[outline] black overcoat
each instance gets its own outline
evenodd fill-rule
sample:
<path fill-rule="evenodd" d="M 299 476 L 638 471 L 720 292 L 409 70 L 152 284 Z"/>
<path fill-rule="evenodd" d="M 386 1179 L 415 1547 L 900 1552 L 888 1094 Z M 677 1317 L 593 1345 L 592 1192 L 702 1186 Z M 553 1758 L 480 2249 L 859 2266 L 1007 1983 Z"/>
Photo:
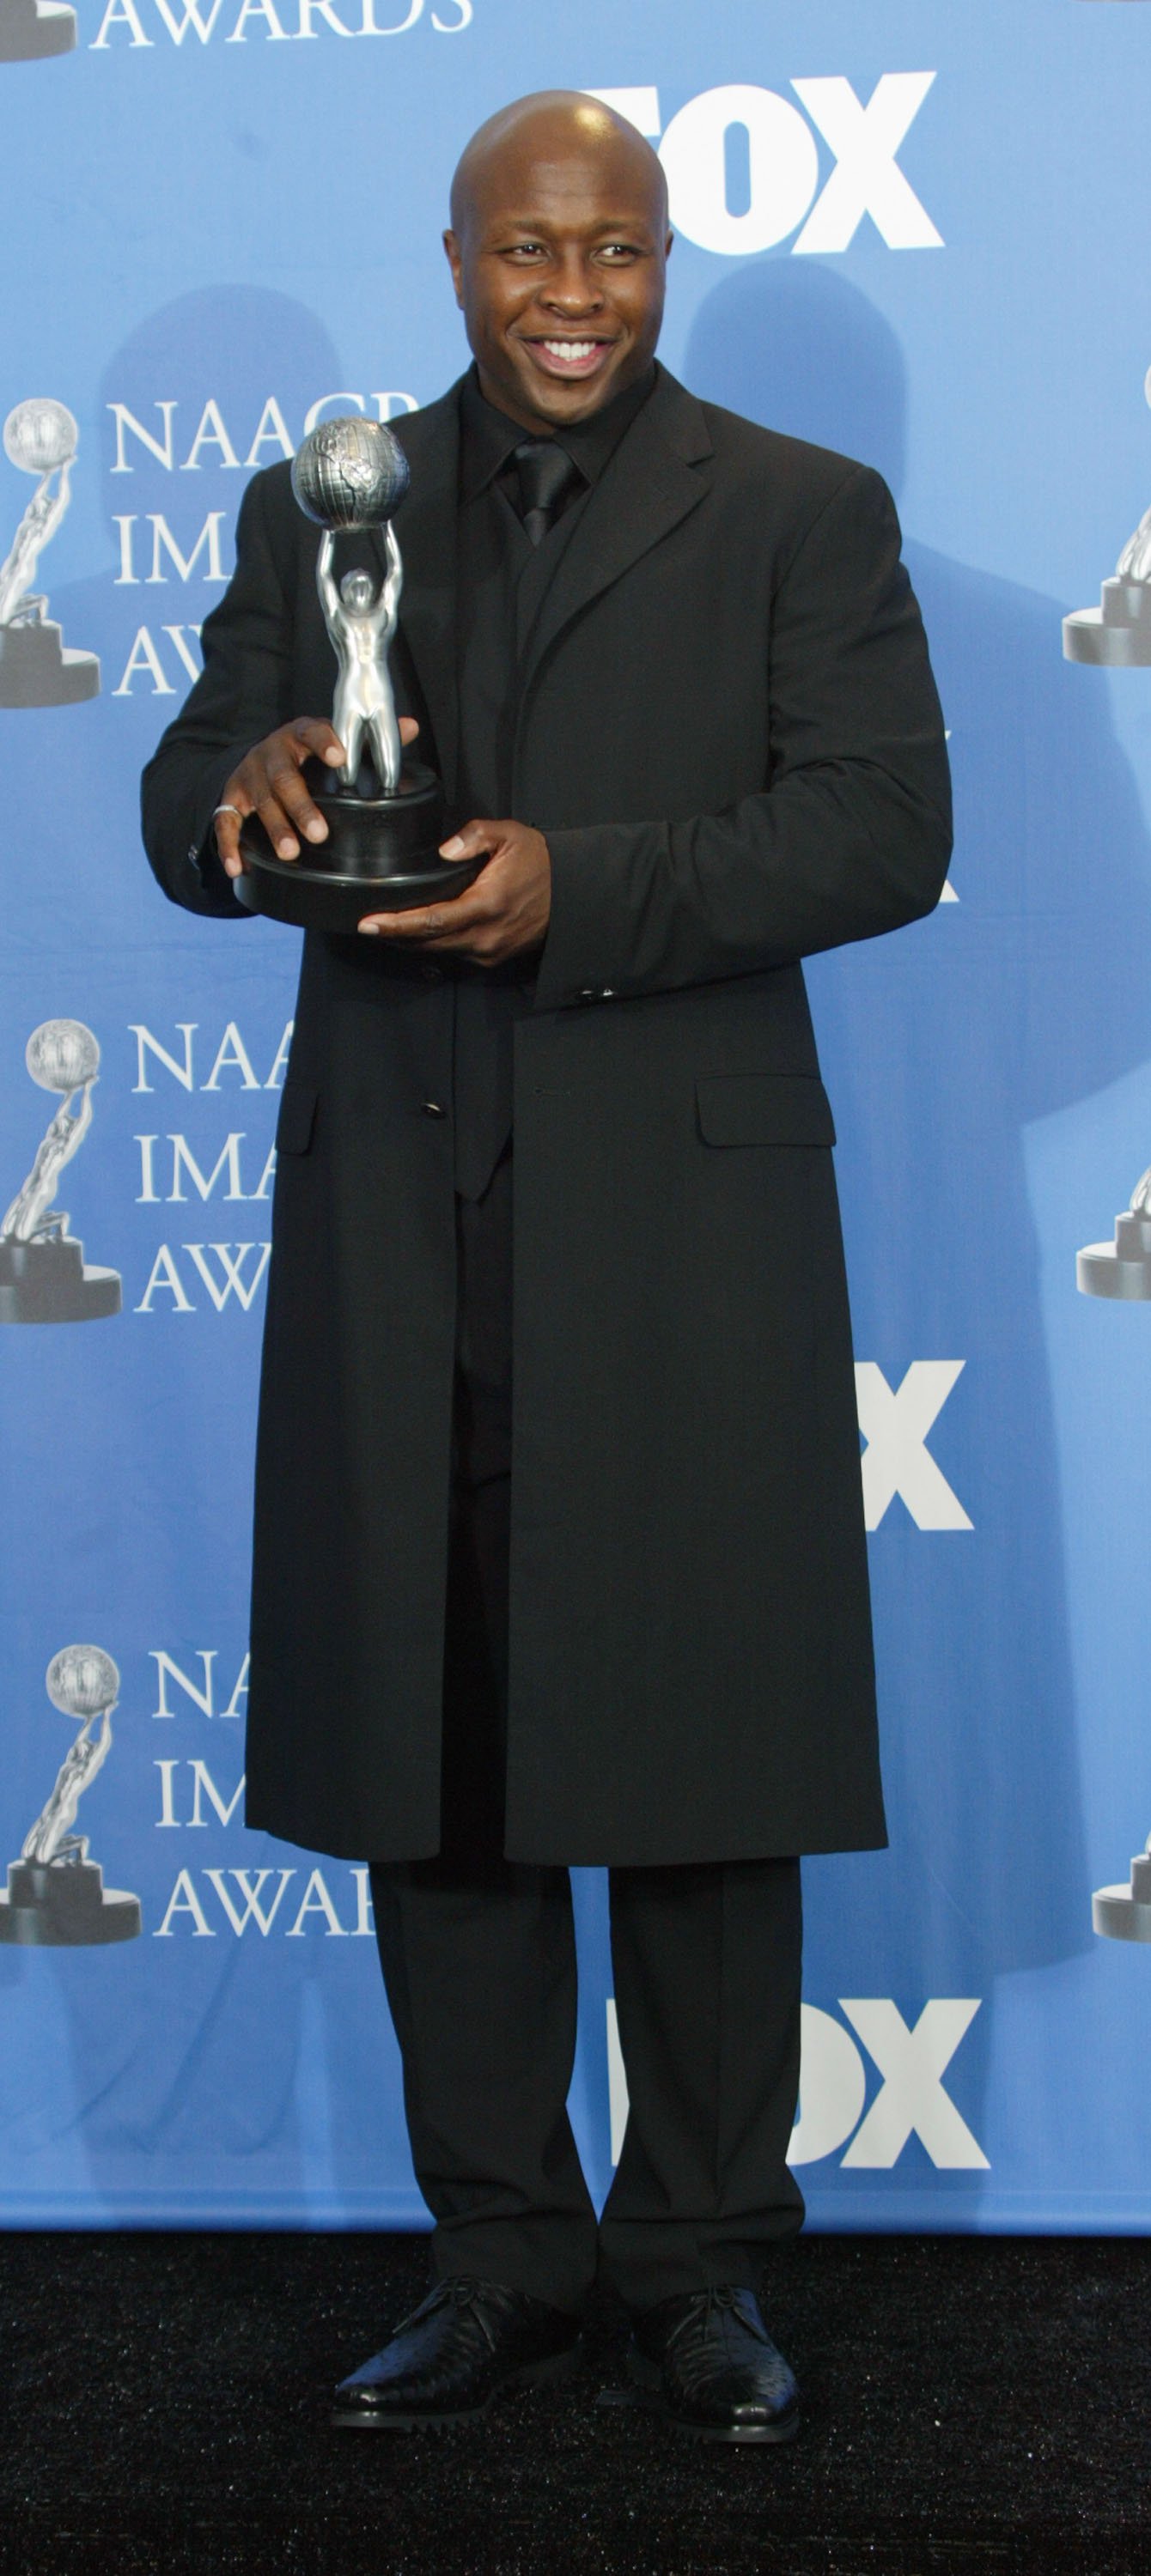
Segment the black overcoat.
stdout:
<path fill-rule="evenodd" d="M 852 1351 L 825 1097 L 799 962 L 806 953 L 892 930 L 933 907 L 951 842 L 943 727 L 889 494 L 872 471 L 699 402 L 662 371 L 594 490 L 544 603 L 520 670 L 512 811 L 548 834 L 554 899 L 533 1010 L 516 1028 L 513 1509 L 507 1851 L 530 1863 L 673 1863 L 872 1845 L 883 1840 Z M 455 1237 L 451 1126 L 424 1106 L 451 1102 L 451 991 L 434 965 L 367 939 L 308 936 L 280 1120 L 259 1432 L 248 1762 L 248 1822 L 342 1856 L 410 1859 L 436 1850 L 454 1324 Z M 145 835 L 157 876 L 175 901 L 247 921 L 205 848 L 222 783 L 243 752 L 284 720 L 330 708 L 335 667 L 314 588 L 317 539 L 279 465 L 253 479 L 241 507 L 235 580 L 204 628 L 205 671 L 145 774 Z M 458 392 L 395 424 L 413 471 L 396 523 L 406 568 L 396 675 L 451 795 L 455 771 L 454 585 Z"/>

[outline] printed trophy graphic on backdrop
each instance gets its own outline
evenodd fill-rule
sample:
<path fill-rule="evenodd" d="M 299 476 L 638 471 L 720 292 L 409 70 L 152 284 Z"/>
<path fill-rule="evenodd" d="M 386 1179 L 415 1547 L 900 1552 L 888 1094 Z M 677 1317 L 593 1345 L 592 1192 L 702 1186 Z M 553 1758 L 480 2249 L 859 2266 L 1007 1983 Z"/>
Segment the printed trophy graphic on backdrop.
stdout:
<path fill-rule="evenodd" d="M 1083 1294 L 1099 1297 L 1141 1301 L 1151 1300 L 1151 1167 L 1138 1180 L 1128 1208 L 1116 1218 L 1114 1241 L 1087 1245 L 1077 1253 L 1077 1285 Z"/>
<path fill-rule="evenodd" d="M 1120 554 L 1115 575 L 1102 583 L 1101 606 L 1074 611 L 1063 619 L 1063 648 L 1065 657 L 1075 662 L 1114 666 L 1151 665 L 1151 510 L 1150 506 Z M 1143 384 L 1146 398 L 1151 405 L 1151 368 Z"/>
<path fill-rule="evenodd" d="M 347 758 L 338 773 L 313 760 L 306 768 L 307 784 L 327 820 L 329 839 L 294 862 L 278 859 L 258 818 L 246 820 L 240 842 L 250 872 L 236 884 L 237 895 L 249 908 L 298 925 L 333 931 L 351 930 L 373 909 L 403 909 L 462 892 L 482 863 L 441 861 L 437 848 L 444 834 L 444 790 L 430 769 L 414 762 L 403 766 L 388 653 L 395 632 L 402 582 L 401 554 L 391 520 L 409 485 L 408 461 L 393 432 L 356 414 L 323 423 L 303 441 L 292 466 L 292 487 L 301 510 L 324 530 L 317 563 L 318 594 L 338 667 L 332 722 Z M 374 572 L 357 565 L 336 578 L 335 554 L 337 538 L 383 533 L 382 562 Z"/>
<path fill-rule="evenodd" d="M 70 469 L 78 447 L 78 425 L 64 404 L 50 398 L 31 398 L 18 404 L 5 421 L 2 443 L 10 463 L 38 478 L 36 491 L 23 512 L 10 550 L 0 567 L 0 706 L 25 708 L 73 703 L 99 694 L 100 666 L 97 655 L 63 646 L 61 628 L 47 617 L 48 598 L 31 590 L 39 557 L 59 527 L 70 501 Z M 0 48 L 3 36 L 5 0 L 0 0 Z"/>
<path fill-rule="evenodd" d="M 92 1090 L 98 1075 L 101 1051 L 91 1030 L 76 1020 L 61 1019 L 44 1022 L 31 1034 L 26 1050 L 26 1066 L 36 1084 L 62 1097 L 40 1143 L 30 1171 L 0 1225 L 0 1323 L 64 1323 L 112 1316 L 121 1310 L 121 1279 L 115 1270 L 85 1266 L 82 1244 L 69 1234 L 69 1215 L 51 1204 L 61 1172 L 77 1151 L 92 1121 Z"/>
<path fill-rule="evenodd" d="M 1101 1888 L 1094 1892 L 1092 1909 L 1094 1930 L 1105 1937 L 1151 1943 L 1151 1836 L 1147 1847 L 1133 1858 L 1129 1882 L 1121 1882 Z"/>
<path fill-rule="evenodd" d="M 1078 610 L 1063 619 L 1063 650 L 1069 661 L 1115 667 L 1151 666 L 1151 506 L 1122 550 L 1114 577 L 1103 581 L 1100 607 Z M 1110 1300 L 1151 1301 L 1151 1166 L 1136 1183 L 1128 1208 L 1116 1217 L 1113 1241 L 1088 1244 L 1077 1253 L 1077 1284 L 1081 1294 Z M 1132 1860 L 1130 1879 L 1095 1890 L 1092 1908 L 1094 1930 L 1103 1937 L 1151 1943 L 1151 1837 L 1146 1848 Z M 1151 405 L 1151 369 L 1143 387 Z"/>
<path fill-rule="evenodd" d="M 0 62 L 28 60 L 61 54 L 75 48 L 77 40 L 76 12 L 62 0 L 0 0 Z"/>
<path fill-rule="evenodd" d="M 1077 1285 L 1083 1294 L 1102 1298 L 1151 1301 L 1151 1167 L 1137 1184 L 1128 1209 L 1116 1218 L 1114 1243 L 1101 1242 L 1083 1247 L 1077 1255 Z M 1130 1880 L 1095 1890 L 1092 1909 L 1094 1930 L 1106 1937 L 1151 1943 L 1151 1837 L 1145 1850 L 1132 1859 Z"/>
<path fill-rule="evenodd" d="M 104 1888 L 101 1868 L 88 1857 L 88 1836 L 74 1832 L 79 1802 L 106 1760 L 112 1744 L 111 1714 L 117 1703 L 121 1677 L 113 1658 L 95 1645 L 75 1644 L 54 1655 L 44 1682 L 52 1706 L 80 1725 L 46 1802 L 24 1839 L 20 1860 L 8 1864 L 7 1892 L 0 1892 L 0 1941 L 27 1946 L 93 1946 L 134 1938 L 141 1932 L 141 1907 L 136 1895 Z"/>

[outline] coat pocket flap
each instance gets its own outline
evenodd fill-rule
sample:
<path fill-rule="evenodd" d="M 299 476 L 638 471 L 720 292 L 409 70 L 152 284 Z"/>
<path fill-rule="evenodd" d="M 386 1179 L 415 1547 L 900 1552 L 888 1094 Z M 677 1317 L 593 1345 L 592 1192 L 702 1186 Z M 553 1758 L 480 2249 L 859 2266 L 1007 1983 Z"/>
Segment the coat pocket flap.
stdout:
<path fill-rule="evenodd" d="M 700 1133 L 707 1143 L 718 1146 L 763 1145 L 799 1145 L 829 1147 L 835 1143 L 835 1131 L 830 1104 L 822 1082 L 815 1076 L 772 1074 L 738 1074 L 703 1077 L 696 1081 L 696 1099 Z"/>
<path fill-rule="evenodd" d="M 318 1096 L 314 1088 L 289 1076 L 284 1085 L 275 1139 L 277 1153 L 302 1154 L 307 1152 L 311 1142 Z"/>

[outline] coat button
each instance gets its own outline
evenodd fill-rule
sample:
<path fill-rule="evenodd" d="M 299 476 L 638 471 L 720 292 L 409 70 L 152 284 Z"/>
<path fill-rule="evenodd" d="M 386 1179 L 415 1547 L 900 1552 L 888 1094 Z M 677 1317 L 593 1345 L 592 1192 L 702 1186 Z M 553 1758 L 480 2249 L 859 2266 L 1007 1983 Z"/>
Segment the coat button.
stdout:
<path fill-rule="evenodd" d="M 421 964 L 420 971 L 423 979 L 433 983 L 443 980 L 443 970 L 435 963 L 428 961 Z"/>
<path fill-rule="evenodd" d="M 429 1099 L 421 1103 L 423 1114 L 436 1119 L 443 1119 L 447 1114 L 445 1108 L 436 1101 Z"/>

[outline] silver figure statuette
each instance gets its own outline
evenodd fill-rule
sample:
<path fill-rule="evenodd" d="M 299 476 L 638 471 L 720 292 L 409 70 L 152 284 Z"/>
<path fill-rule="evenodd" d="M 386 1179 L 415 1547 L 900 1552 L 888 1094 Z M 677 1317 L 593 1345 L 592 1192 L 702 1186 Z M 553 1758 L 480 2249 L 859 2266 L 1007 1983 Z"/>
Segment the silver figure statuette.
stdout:
<path fill-rule="evenodd" d="M 371 752 L 380 794 L 392 797 L 399 789 L 402 752 L 387 654 L 396 631 L 403 568 L 391 516 L 409 487 L 407 459 L 391 431 L 356 415 L 321 424 L 305 439 L 292 464 L 292 485 L 299 507 L 325 531 L 317 563 L 317 588 L 339 671 L 331 721 L 346 753 L 346 766 L 338 773 L 341 785 L 355 792 L 365 745 Z M 381 581 L 359 567 L 345 573 L 338 585 L 334 573 L 335 535 L 365 533 L 385 530 L 386 571 Z"/>
<path fill-rule="evenodd" d="M 48 598 L 32 589 L 40 555 L 58 529 L 69 504 L 71 467 L 78 445 L 77 423 L 65 405 L 50 398 L 31 398 L 18 404 L 5 421 L 2 443 L 10 463 L 37 477 L 37 489 L 23 512 L 9 552 L 0 567 L 0 707 L 27 707 L 73 703 L 98 695 L 101 669 L 96 655 L 63 647 L 61 629 L 47 617 Z"/>
<path fill-rule="evenodd" d="M 1151 665 L 1151 512 L 1149 508 L 1120 554 L 1115 576 L 1103 582 L 1100 608 L 1084 608 L 1063 619 L 1063 646 L 1065 658 L 1082 663 L 1126 667 Z M 1151 368 L 1144 383 L 1145 398 L 1151 406 Z"/>
<path fill-rule="evenodd" d="M 444 789 L 429 767 L 403 757 L 389 656 L 397 631 L 403 576 L 400 550 L 392 520 L 408 489 L 409 468 L 402 446 L 388 426 L 353 415 L 322 423 L 305 438 L 292 465 L 292 486 L 299 507 L 323 532 L 316 565 L 318 596 L 337 665 L 332 722 L 345 754 L 340 771 L 310 761 L 304 775 L 329 828 L 326 841 L 302 848 L 298 861 L 285 862 L 276 855 L 257 817 L 247 817 L 240 838 L 247 871 L 235 885 L 236 898 L 249 908 L 314 930 L 350 932 L 372 911 L 401 909 L 458 896 L 478 871 L 479 861 L 454 865 L 438 856 L 446 829 Z M 346 541 L 372 536 L 372 565 L 359 561 L 338 569 Z"/>
<path fill-rule="evenodd" d="M 73 1833 L 80 1798 L 105 1760 L 112 1743 L 111 1714 L 118 1701 L 120 1674 L 112 1658 L 98 1648 L 74 1646 L 62 1650 L 49 1664 L 45 1686 L 53 1707 L 83 1722 L 58 1773 L 52 1793 L 22 1845 L 22 1859 L 64 1865 L 79 1865 L 87 1859 L 88 1840 Z"/>
<path fill-rule="evenodd" d="M 69 1717 L 78 1728 L 43 1809 L 25 1837 L 19 1861 L 9 1865 L 7 1893 L 0 1894 L 0 1941 L 30 1946 L 89 1946 L 136 1937 L 141 1929 L 140 1900 L 124 1891 L 104 1890 L 101 1868 L 89 1859 L 88 1836 L 74 1832 L 80 1801 L 106 1760 L 112 1744 L 111 1716 L 119 1698 L 120 1674 L 112 1657 L 94 1645 L 72 1645 L 58 1652 L 48 1667 L 45 1687 L 53 1707 Z"/>
<path fill-rule="evenodd" d="M 25 1062 L 34 1082 L 59 1096 L 59 1104 L 38 1146 L 33 1165 L 0 1224 L 0 1322 L 54 1322 L 94 1319 L 120 1312 L 122 1282 L 115 1271 L 84 1266 L 83 1246 L 70 1235 L 68 1213 L 52 1206 L 59 1178 L 86 1135 L 92 1119 L 92 1090 L 99 1073 L 100 1051 L 94 1035 L 83 1023 L 62 1018 L 40 1024 L 27 1043 Z"/>
<path fill-rule="evenodd" d="M 370 752 L 382 795 L 394 795 L 399 789 L 402 760 L 400 735 L 387 659 L 388 648 L 395 632 L 403 572 L 397 540 L 389 523 L 385 533 L 388 572 L 379 587 L 364 569 L 347 572 L 337 587 L 333 572 L 334 536 L 328 531 L 322 541 L 318 562 L 317 583 L 330 638 L 336 651 L 339 673 L 333 708 L 333 725 L 347 756 L 338 776 L 342 785 L 355 792 L 365 747 Z"/>
<path fill-rule="evenodd" d="M 62 0 L 0 0 L 0 63 L 56 56 L 74 49 L 77 41 L 76 12 Z"/>

